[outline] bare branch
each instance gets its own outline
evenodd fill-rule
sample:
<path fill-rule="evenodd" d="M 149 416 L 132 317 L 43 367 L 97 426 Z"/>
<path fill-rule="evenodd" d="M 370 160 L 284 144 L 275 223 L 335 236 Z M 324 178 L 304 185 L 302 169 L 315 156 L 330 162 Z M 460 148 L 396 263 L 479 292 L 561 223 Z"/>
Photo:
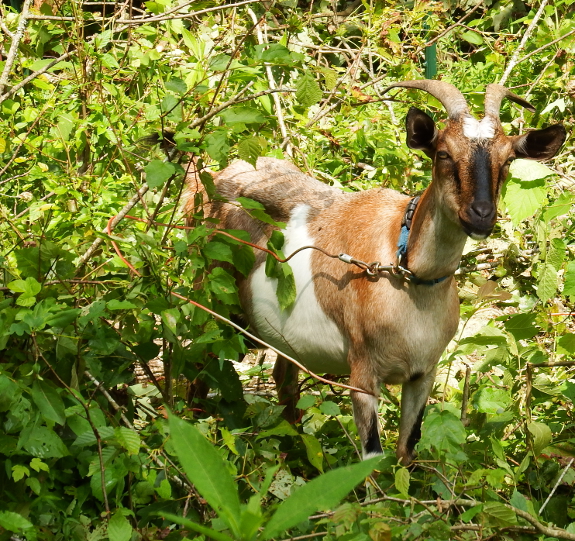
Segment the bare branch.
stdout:
<path fill-rule="evenodd" d="M 47 72 L 51 68 L 55 65 L 76 53 L 76 50 L 73 50 L 62 55 L 51 62 L 39 70 L 31 74 L 9 90 L 4 95 L 0 96 L 0 103 L 6 99 L 13 95 L 24 86 L 30 82 L 37 77 Z"/>
<path fill-rule="evenodd" d="M 548 2 L 548 0 L 542 0 L 538 10 L 526 31 L 519 45 L 515 51 L 503 75 L 499 81 L 499 85 L 504 85 L 515 66 L 521 61 L 518 60 L 521 52 L 525 46 L 529 38 L 536 27 L 538 22 L 541 17 Z"/>
<path fill-rule="evenodd" d="M 16 32 L 13 37 L 10 49 L 7 56 L 3 72 L 0 76 L 0 95 L 1 95 L 8 81 L 9 75 L 17 56 L 19 45 L 24 33 L 29 15 L 29 8 L 32 0 L 25 0 L 22 9 L 18 26 Z M 4 97 L 0 98 L 0 103 L 5 99 Z"/>

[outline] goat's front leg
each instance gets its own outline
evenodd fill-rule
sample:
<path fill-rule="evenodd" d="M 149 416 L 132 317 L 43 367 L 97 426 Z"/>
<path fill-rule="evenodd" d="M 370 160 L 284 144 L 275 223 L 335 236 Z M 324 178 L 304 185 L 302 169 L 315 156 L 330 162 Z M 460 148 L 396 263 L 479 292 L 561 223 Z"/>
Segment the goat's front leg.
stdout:
<path fill-rule="evenodd" d="M 398 458 L 403 465 L 410 465 L 416 454 L 414 449 L 421 436 L 421 426 L 425 407 L 435 379 L 435 368 L 430 372 L 412 381 L 405 382 L 402 387 L 401 412 L 399 435 L 396 454 Z"/>
<path fill-rule="evenodd" d="M 366 390 L 369 394 L 352 391 L 351 394 L 353 405 L 354 418 L 360 438 L 362 447 L 362 456 L 364 460 L 383 454 L 382 447 L 380 441 L 380 428 L 378 416 L 378 397 L 380 393 L 380 381 L 374 374 L 368 373 L 364 370 L 357 369 L 352 365 L 350 377 L 350 385 L 359 388 Z"/>

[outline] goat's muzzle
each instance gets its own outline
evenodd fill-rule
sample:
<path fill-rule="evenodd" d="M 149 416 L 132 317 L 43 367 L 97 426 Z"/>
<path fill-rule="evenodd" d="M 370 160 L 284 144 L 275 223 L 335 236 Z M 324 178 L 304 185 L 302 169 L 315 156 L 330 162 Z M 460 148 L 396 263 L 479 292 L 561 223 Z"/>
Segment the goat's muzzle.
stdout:
<path fill-rule="evenodd" d="M 469 236 L 475 240 L 479 240 L 487 238 L 491 233 L 496 221 L 496 206 L 490 201 L 480 200 L 478 201 L 473 201 L 467 211 L 465 216 L 460 215 L 460 219 L 463 230 Z"/>

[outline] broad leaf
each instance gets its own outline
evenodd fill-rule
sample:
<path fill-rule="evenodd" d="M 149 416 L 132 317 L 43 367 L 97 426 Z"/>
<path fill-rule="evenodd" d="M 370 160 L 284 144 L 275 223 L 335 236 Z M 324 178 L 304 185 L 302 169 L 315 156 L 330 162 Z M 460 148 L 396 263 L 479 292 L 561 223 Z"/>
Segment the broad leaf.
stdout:
<path fill-rule="evenodd" d="M 239 143 L 237 148 L 239 158 L 251 164 L 255 168 L 258 157 L 261 155 L 262 150 L 261 146 L 257 137 L 248 137 Z"/>
<path fill-rule="evenodd" d="M 532 422 L 527 425 L 527 427 L 532 436 L 533 440 L 533 452 L 536 457 L 541 453 L 543 449 L 549 445 L 552 439 L 552 433 L 550 429 L 546 424 L 538 422 Z"/>
<path fill-rule="evenodd" d="M 310 515 L 319 510 L 333 509 L 351 490 L 371 473 L 382 457 L 374 457 L 374 458 L 349 466 L 330 471 L 316 478 L 298 490 L 281 504 L 269 521 L 262 534 L 261 539 L 266 540 L 281 534 L 284 538 L 288 530 L 306 519 Z"/>
<path fill-rule="evenodd" d="M 318 84 L 313 75 L 308 72 L 304 72 L 296 82 L 296 98 L 301 105 L 305 107 L 308 107 L 318 102 L 322 97 L 322 92 Z"/>
<path fill-rule="evenodd" d="M 113 514 L 108 523 L 108 535 L 109 541 L 130 541 L 132 534 L 132 527 L 129 522 L 119 509 Z"/>
<path fill-rule="evenodd" d="M 565 282 L 563 292 L 563 296 L 575 297 L 575 260 L 569 262 L 565 274 Z"/>
<path fill-rule="evenodd" d="M 240 504 L 236 486 L 221 456 L 199 431 L 192 425 L 171 414 L 169 418 L 170 433 L 173 445 L 182 466 L 187 476 L 202 496 L 234 533 L 239 538 Z"/>
<path fill-rule="evenodd" d="M 540 272 L 537 287 L 537 295 L 543 303 L 554 297 L 557 291 L 558 283 L 558 272 L 554 267 L 548 264 L 544 264 L 542 269 Z"/>
<path fill-rule="evenodd" d="M 554 174 L 554 171 L 542 163 L 531 160 L 523 159 L 515 159 L 510 166 L 510 173 L 514 178 L 524 182 L 528 182 L 543 179 Z"/>
<path fill-rule="evenodd" d="M 146 182 L 151 189 L 162 185 L 177 171 L 175 165 L 169 162 L 164 162 L 160 160 L 153 160 L 144 168 L 146 175 Z"/>
<path fill-rule="evenodd" d="M 31 394 L 34 401 L 38 407 L 41 414 L 44 419 L 57 423 L 63 426 L 66 421 L 64 404 L 58 392 L 46 381 L 39 381 L 37 380 L 33 382 Z"/>
<path fill-rule="evenodd" d="M 518 225 L 523 220 L 531 216 L 545 204 L 547 197 L 547 190 L 543 180 L 538 180 L 531 182 L 523 182 L 510 179 L 506 185 L 505 192 L 503 199 L 511 217 L 514 225 Z"/>

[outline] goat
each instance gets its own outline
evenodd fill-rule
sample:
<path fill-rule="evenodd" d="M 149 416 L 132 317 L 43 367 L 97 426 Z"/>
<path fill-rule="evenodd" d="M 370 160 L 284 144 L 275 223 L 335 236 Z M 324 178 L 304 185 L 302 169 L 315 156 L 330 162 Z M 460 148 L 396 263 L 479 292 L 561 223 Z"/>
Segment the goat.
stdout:
<path fill-rule="evenodd" d="M 247 278 L 238 277 L 239 298 L 251 329 L 262 339 L 291 356 L 316 373 L 350 374 L 350 384 L 367 392 L 351 392 L 355 419 L 365 459 L 382 453 L 377 412 L 381 383 L 402 384 L 400 424 L 396 455 L 402 464 L 409 464 L 415 456 L 414 447 L 420 437 L 424 409 L 433 384 L 438 360 L 459 326 L 459 300 L 454 274 L 459 264 L 466 238 L 483 239 L 489 236 L 495 224 L 498 197 L 512 160 L 518 157 L 544 161 L 554 156 L 567 136 L 562 124 L 513 136 L 504 135 L 499 117 L 501 102 L 505 97 L 534 112 L 533 106 L 497 83 L 486 86 L 484 116 L 480 121 L 472 116 L 463 94 L 451 84 L 434 80 L 396 82 L 388 88 L 410 88 L 426 91 L 440 101 L 449 115 L 444 128 L 440 130 L 426 113 L 412 106 L 406 117 L 407 146 L 424 152 L 432 161 L 432 181 L 417 201 L 390 189 L 372 189 L 357 193 L 344 193 L 302 173 L 295 165 L 283 160 L 259 157 L 256 167 L 238 160 L 214 176 L 215 186 L 224 200 L 207 202 L 204 208 L 207 217 L 218 219 L 218 228 L 248 230 L 254 243 L 265 246 L 273 227 L 250 217 L 243 209 L 229 203 L 241 196 L 260 202 L 275 221 L 285 222 L 283 251 L 286 255 L 305 245 L 314 245 L 334 254 L 345 252 L 362 261 L 398 262 L 387 268 L 372 266 L 369 272 L 311 250 L 300 251 L 290 262 L 298 290 L 292 307 L 281 311 L 276 296 L 277 281 L 265 275 L 265 254 L 257 253 L 253 270 Z M 288 419 L 296 416 L 298 368 L 279 356 L 273 373 Z M 194 197 L 188 194 L 187 211 L 192 211 Z"/>

